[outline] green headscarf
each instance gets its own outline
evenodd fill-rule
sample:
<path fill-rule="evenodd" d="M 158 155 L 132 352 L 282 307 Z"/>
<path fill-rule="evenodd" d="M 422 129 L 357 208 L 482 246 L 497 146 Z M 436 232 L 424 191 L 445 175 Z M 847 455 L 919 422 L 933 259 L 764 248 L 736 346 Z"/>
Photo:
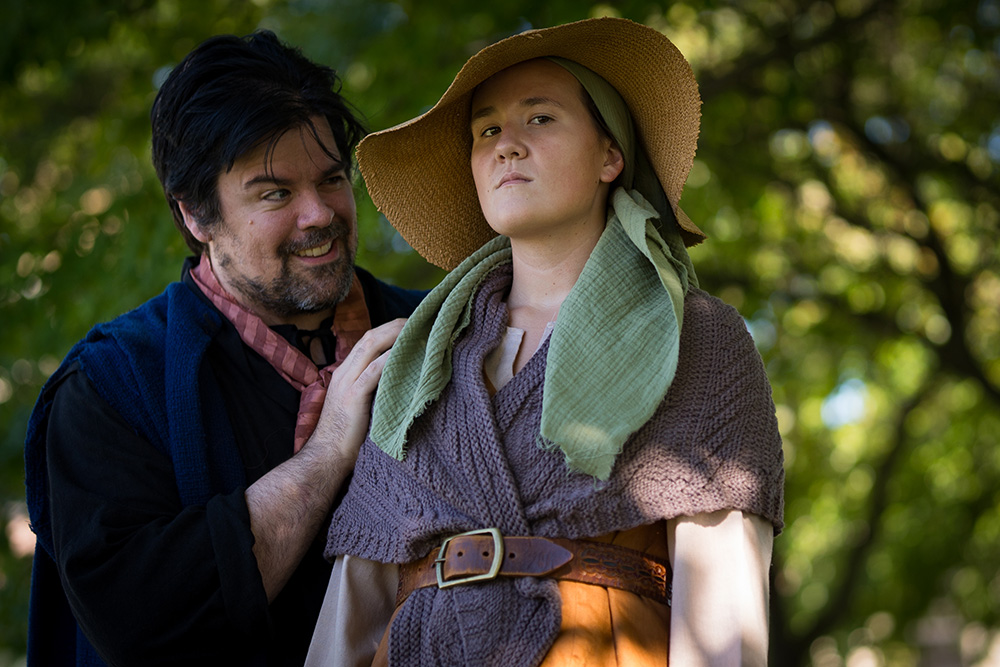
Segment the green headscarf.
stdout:
<path fill-rule="evenodd" d="M 659 234 L 670 247 L 672 261 L 681 281 L 698 286 L 697 277 L 679 230 L 674 212 L 641 142 L 637 140 L 633 119 L 626 103 L 618 91 L 602 77 L 591 70 L 573 61 L 559 57 L 546 58 L 559 65 L 575 76 L 593 101 L 601 117 L 623 155 L 624 167 L 616 182 L 627 191 L 635 190 L 652 206 L 659 216 L 654 223 Z"/>

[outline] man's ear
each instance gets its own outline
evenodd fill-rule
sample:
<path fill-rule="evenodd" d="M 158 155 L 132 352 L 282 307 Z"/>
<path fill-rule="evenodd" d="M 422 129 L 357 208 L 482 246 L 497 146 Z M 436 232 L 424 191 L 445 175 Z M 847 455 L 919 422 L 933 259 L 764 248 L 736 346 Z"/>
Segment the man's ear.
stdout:
<path fill-rule="evenodd" d="M 613 141 L 609 141 L 609 145 L 606 153 L 606 157 L 601 176 L 601 182 L 610 183 L 614 181 L 622 171 L 624 167 L 624 160 L 622 152 Z"/>
<path fill-rule="evenodd" d="M 212 236 L 208 229 L 199 224 L 196 217 L 186 203 L 182 201 L 178 201 L 177 203 L 183 219 L 185 227 L 198 241 L 206 245 L 212 240 Z"/>

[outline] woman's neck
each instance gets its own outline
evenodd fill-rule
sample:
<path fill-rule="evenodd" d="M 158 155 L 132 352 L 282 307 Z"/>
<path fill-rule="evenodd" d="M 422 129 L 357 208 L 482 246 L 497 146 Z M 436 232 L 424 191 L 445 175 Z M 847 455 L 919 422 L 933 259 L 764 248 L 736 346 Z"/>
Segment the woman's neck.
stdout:
<path fill-rule="evenodd" d="M 541 342 L 547 324 L 556 320 L 559 309 L 579 277 L 600 235 L 596 235 L 574 244 L 528 244 L 511 239 L 513 274 L 511 286 L 507 301 L 510 326 L 524 331 L 521 346 L 514 362 L 514 373 L 518 372 L 528 361 Z"/>
<path fill-rule="evenodd" d="M 585 260 L 581 263 L 572 258 L 555 265 L 544 262 L 536 262 L 531 258 L 520 257 L 517 252 L 513 252 L 513 276 L 510 290 L 507 300 L 508 308 L 512 311 L 523 309 L 539 311 L 554 311 L 553 316 L 574 285 L 580 274 Z"/>
<path fill-rule="evenodd" d="M 576 282 L 603 232 L 603 223 L 599 227 L 592 225 L 585 232 L 570 239 L 538 239 L 526 240 L 511 238 L 513 272 L 512 283 L 507 302 L 509 310 L 524 308 L 535 310 L 557 310 Z"/>

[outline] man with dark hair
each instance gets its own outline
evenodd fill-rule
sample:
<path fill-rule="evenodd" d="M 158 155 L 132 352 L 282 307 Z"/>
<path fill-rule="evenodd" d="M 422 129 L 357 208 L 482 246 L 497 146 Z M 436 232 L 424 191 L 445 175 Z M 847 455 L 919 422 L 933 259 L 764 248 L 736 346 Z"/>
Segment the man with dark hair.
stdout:
<path fill-rule="evenodd" d="M 358 230 L 351 181 L 351 156 L 364 131 L 340 95 L 337 76 L 264 31 L 245 37 L 213 37 L 191 52 L 172 72 L 158 93 L 152 112 L 153 159 L 175 222 L 196 256 L 186 260 L 180 281 L 140 307 L 90 331 L 45 385 L 29 423 L 25 455 L 28 504 L 37 537 L 29 625 L 29 663 L 40 665 L 161 664 L 302 665 L 330 573 L 320 534 L 366 432 L 371 398 L 389 347 L 423 293 L 391 287 L 354 265 Z"/>

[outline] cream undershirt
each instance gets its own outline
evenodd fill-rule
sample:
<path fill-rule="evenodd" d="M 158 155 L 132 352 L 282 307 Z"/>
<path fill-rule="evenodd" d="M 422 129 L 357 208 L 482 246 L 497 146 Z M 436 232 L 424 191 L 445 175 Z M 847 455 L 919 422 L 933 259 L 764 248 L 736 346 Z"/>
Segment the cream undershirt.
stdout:
<path fill-rule="evenodd" d="M 769 587 L 768 573 L 772 556 L 773 526 L 758 516 L 731 509 L 668 520 L 667 540 L 673 574 L 669 656 L 669 664 L 690 667 L 767 666 Z M 394 609 L 399 567 L 345 555 L 336 559 L 306 662 L 307 667 L 338 667 L 370 665 Z M 484 373 L 497 391 L 513 377 L 513 364 L 525 332 L 509 326 L 500 346 L 484 359 Z M 547 324 L 542 341 L 550 334 L 554 323 Z"/>

